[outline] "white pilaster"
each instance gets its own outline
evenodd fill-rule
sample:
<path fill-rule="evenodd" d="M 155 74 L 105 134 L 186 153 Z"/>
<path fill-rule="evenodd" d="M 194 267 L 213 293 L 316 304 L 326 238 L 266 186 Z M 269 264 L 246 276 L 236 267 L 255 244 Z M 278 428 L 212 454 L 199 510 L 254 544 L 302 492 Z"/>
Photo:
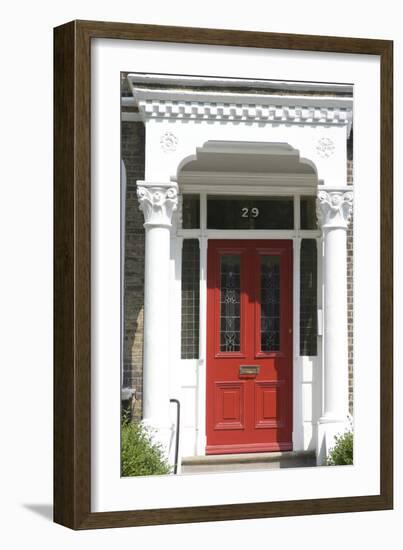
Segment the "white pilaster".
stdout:
<path fill-rule="evenodd" d="M 170 448 L 173 443 L 173 431 L 170 419 L 169 386 L 169 290 L 170 268 L 170 235 L 172 215 L 177 208 L 178 200 L 178 188 L 175 182 L 160 183 L 137 181 L 137 194 L 139 202 L 139 208 L 143 211 L 145 222 L 145 272 L 144 295 L 144 345 L 143 368 L 143 422 L 153 430 L 155 439 L 162 444 L 168 457 Z"/>
<path fill-rule="evenodd" d="M 293 375 L 293 451 L 304 450 L 303 408 L 302 381 L 302 363 L 300 355 L 300 262 L 301 240 L 300 236 L 293 239 L 293 284 L 294 288 L 293 295 L 293 317 L 294 321 L 293 326 L 293 366 L 294 370 Z M 297 208 L 294 209 L 295 213 L 299 217 L 299 196 L 298 201 Z M 300 228 L 299 219 L 295 227 Z"/>
<path fill-rule="evenodd" d="M 199 239 L 200 247 L 200 313 L 199 336 L 199 343 L 200 349 L 197 373 L 197 385 L 198 389 L 197 404 L 197 428 L 196 449 L 197 455 L 205 455 L 206 443 L 206 346 L 207 336 L 206 334 L 207 324 L 207 239 L 203 234 Z M 202 200 L 202 214 L 205 209 L 206 204 L 205 195 Z M 202 231 L 205 232 L 203 227 L 206 217 L 202 216 Z"/>
<path fill-rule="evenodd" d="M 343 432 L 348 426 L 348 361 L 347 316 L 347 252 L 346 247 L 347 229 L 352 210 L 353 195 L 350 189 L 343 188 L 335 190 L 330 189 L 318 191 L 317 206 L 318 219 L 323 231 L 324 249 L 324 267 L 323 272 L 324 294 L 324 409 L 318 425 L 318 435 L 317 456 L 318 464 L 324 464 L 329 449 L 333 446 L 335 435 Z"/>

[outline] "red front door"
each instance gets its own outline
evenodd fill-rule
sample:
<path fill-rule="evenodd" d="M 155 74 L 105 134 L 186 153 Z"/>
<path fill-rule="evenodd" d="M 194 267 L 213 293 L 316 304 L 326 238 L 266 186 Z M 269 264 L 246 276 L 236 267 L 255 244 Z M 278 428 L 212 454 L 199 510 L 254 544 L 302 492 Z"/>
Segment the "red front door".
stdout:
<path fill-rule="evenodd" d="M 207 454 L 259 452 L 292 449 L 292 240 L 210 240 L 208 245 L 207 306 Z"/>

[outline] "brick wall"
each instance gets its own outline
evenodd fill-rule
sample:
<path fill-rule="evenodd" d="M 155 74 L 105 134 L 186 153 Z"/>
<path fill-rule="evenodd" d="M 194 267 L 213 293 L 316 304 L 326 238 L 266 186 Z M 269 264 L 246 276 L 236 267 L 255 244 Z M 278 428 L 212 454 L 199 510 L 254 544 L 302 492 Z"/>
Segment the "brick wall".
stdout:
<path fill-rule="evenodd" d="M 122 158 L 125 164 L 127 180 L 126 199 L 125 253 L 124 322 L 123 386 L 135 388 L 136 392 L 136 398 L 133 417 L 137 420 L 141 419 L 142 409 L 142 369 L 143 347 L 143 316 L 144 294 L 144 262 L 145 242 L 143 213 L 139 211 L 136 190 L 136 181 L 144 178 L 145 156 L 144 146 L 145 140 L 145 133 L 144 124 L 140 122 L 122 122 L 121 129 L 121 136 Z"/>

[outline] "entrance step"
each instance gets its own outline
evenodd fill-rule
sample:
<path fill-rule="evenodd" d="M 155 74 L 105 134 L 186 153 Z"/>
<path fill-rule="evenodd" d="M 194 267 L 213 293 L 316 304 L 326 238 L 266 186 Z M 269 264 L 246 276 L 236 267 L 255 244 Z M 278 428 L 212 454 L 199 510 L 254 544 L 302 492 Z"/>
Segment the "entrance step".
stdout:
<path fill-rule="evenodd" d="M 181 471 L 182 474 L 225 472 L 250 471 L 285 468 L 308 467 L 316 466 L 316 456 L 314 451 L 285 451 L 283 452 L 255 453 L 236 454 L 214 455 L 183 457 Z"/>

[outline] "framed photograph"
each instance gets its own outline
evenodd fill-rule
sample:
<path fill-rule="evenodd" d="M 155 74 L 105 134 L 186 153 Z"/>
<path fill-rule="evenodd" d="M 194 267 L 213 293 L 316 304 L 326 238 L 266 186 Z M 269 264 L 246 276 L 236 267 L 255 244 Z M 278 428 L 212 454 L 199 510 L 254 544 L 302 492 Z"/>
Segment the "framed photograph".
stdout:
<path fill-rule="evenodd" d="M 393 147 L 393 45 L 392 41 L 81 21 L 74 21 L 54 29 L 54 67 L 54 521 L 74 529 L 82 529 L 391 509 L 393 505 L 392 235 Z"/>

